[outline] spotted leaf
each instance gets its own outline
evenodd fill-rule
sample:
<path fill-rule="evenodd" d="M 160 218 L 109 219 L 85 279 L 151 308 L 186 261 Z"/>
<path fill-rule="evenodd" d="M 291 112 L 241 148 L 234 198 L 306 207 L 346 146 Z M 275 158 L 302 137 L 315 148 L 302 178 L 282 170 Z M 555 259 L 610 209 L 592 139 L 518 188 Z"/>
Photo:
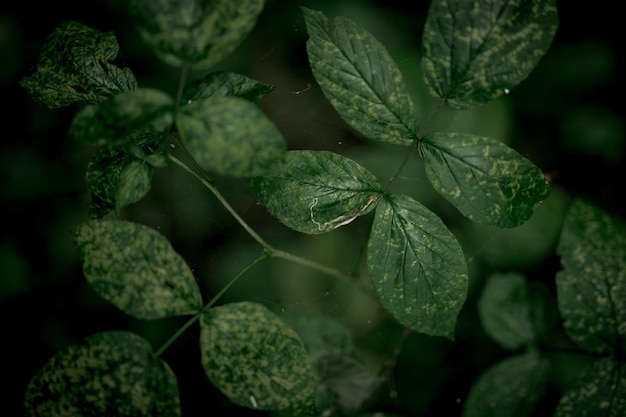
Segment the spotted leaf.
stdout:
<path fill-rule="evenodd" d="M 436 133 L 426 136 L 420 144 L 419 151 L 425 162 L 426 174 L 436 190 L 455 206 L 463 215 L 478 223 L 509 228 L 519 226 L 531 217 L 537 205 L 548 197 L 550 189 L 545 177 L 539 169 L 530 161 L 511 148 L 496 140 L 467 134 L 447 133 Z"/>
<path fill-rule="evenodd" d="M 439 217 L 417 202 L 406 196 L 391 195 L 384 198 L 377 207 L 369 241 L 367 262 L 373 286 L 382 304 L 399 322 L 413 330 L 435 336 L 443 336 L 453 340 L 456 321 L 467 295 L 468 274 L 461 246 Z"/>
<path fill-rule="evenodd" d="M 58 353 L 45 364 L 30 381 L 25 393 L 25 408 L 27 417 L 94 416 L 144 417 L 155 416 L 172 417 L 181 416 L 180 403 L 176 377 L 166 362 L 155 357 L 149 343 L 138 335 L 123 331 L 112 331 L 94 334 L 79 344 L 71 346 Z"/>
<path fill-rule="evenodd" d="M 166 238 L 153 229 L 139 224 L 120 220 L 93 220 L 82 224 L 75 231 L 75 240 L 83 258 L 83 272 L 87 280 L 98 293 L 121 310 L 134 317 L 144 319 L 153 319 L 198 313 L 202 307 L 201 295 L 193 274 L 181 256 L 175 252 Z"/>
<path fill-rule="evenodd" d="M 432 94 L 443 98 L 450 107 L 461 109 L 470 108 L 487 102 L 512 89 L 528 76 L 551 45 L 558 26 L 558 17 L 555 0 L 498 0 L 494 1 L 434 0 L 430 5 L 422 38 L 422 69 L 426 83 Z"/>
<path fill-rule="evenodd" d="M 314 395 L 316 380 L 302 342 L 296 333 L 267 308 L 259 304 L 248 302 L 241 302 L 220 306 L 207 311 L 201 318 L 201 330 L 200 343 L 202 364 L 207 375 L 214 385 L 234 403 L 247 408 L 285 412 L 291 415 L 315 415 L 315 404 Z"/>

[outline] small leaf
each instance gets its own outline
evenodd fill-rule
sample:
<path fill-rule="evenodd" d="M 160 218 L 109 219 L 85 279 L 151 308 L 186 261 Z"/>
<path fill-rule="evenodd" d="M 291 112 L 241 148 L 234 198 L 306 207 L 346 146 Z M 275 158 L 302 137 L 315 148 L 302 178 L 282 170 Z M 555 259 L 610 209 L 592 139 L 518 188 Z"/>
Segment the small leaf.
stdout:
<path fill-rule="evenodd" d="M 144 40 L 166 63 L 178 67 L 187 63 L 196 69 L 208 69 L 233 53 L 253 28 L 264 6 L 264 0 L 239 0 L 235 2 L 230 0 L 181 0 L 177 1 L 163 0 L 132 0 L 131 5 L 131 13 Z"/>
<path fill-rule="evenodd" d="M 207 375 L 214 385 L 236 404 L 247 408 L 287 412 L 291 415 L 315 415 L 314 391 L 316 381 L 301 340 L 295 332 L 264 306 L 249 302 L 240 302 L 213 308 L 201 317 L 201 335 L 200 340 L 202 364 Z"/>
<path fill-rule="evenodd" d="M 507 228 L 517 227 L 529 219 L 538 205 L 549 196 L 550 189 L 545 177 L 535 165 L 511 148 L 496 140 L 467 134 L 447 133 L 435 133 L 426 136 L 420 144 L 419 150 L 425 162 L 426 173 L 434 188 L 458 209 L 464 215 L 474 222 Z"/>
<path fill-rule="evenodd" d="M 181 104 L 190 104 L 195 101 L 206 98 L 215 97 L 228 96 L 241 97 L 255 104 L 259 104 L 263 98 L 276 89 L 275 86 L 265 84 L 240 74 L 222 71 L 210 72 L 206 77 L 195 81 L 187 86 L 183 92 L 182 97 Z"/>
<path fill-rule="evenodd" d="M 349 223 L 374 208 L 377 199 L 382 189 L 375 176 L 352 160 L 335 153 L 324 151 L 288 151 L 285 156 L 284 162 L 264 176 L 251 179 L 251 187 L 255 195 L 271 214 L 288 227 L 303 233 L 315 234 L 328 232 Z"/>
<path fill-rule="evenodd" d="M 429 9 L 422 39 L 422 69 L 426 83 L 432 94 L 443 98 L 450 107 L 464 109 L 485 103 L 507 92 L 526 78 L 549 48 L 558 27 L 558 17 L 555 0 L 498 0 L 489 2 L 449 0 L 433 0 Z"/>
<path fill-rule="evenodd" d="M 173 100 L 166 93 L 151 89 L 138 89 L 132 92 L 122 93 L 117 95 L 96 105 L 90 105 L 85 107 L 75 115 L 70 126 L 70 135 L 74 138 L 95 145 L 114 145 L 132 141 L 138 134 L 142 135 L 145 131 L 162 132 L 171 128 L 173 121 Z"/>
<path fill-rule="evenodd" d="M 204 169 L 224 175 L 236 177 L 251 177 L 263 174 L 281 160 L 286 150 L 286 144 L 282 135 L 278 129 L 257 106 L 242 98 L 236 97 L 222 97 L 216 96 L 198 100 L 181 108 L 176 121 L 176 126 L 190 153 Z"/>
<path fill-rule="evenodd" d="M 413 330 L 430 335 L 453 339 L 456 321 L 467 295 L 468 274 L 463 253 L 459 243 L 439 217 L 417 202 L 406 196 L 387 196 L 377 207 L 368 245 L 368 264 L 373 286 L 382 304 L 399 322 Z"/>
<path fill-rule="evenodd" d="M 614 357 L 608 357 L 595 360 L 583 373 L 578 379 L 575 385 L 564 394 L 557 407 L 554 417 L 576 417 L 595 416 L 618 417 L 626 415 L 626 367 L 623 362 L 618 362 Z"/>
<path fill-rule="evenodd" d="M 567 333 L 579 346 L 591 352 L 604 353 L 613 351 L 623 355 L 626 350 L 626 227 L 623 221 L 611 217 L 601 209 L 582 199 L 575 199 L 570 206 L 564 222 L 557 250 L 562 262 L 563 270 L 557 273 L 556 279 L 558 303 Z"/>
<path fill-rule="evenodd" d="M 308 33 L 307 51 L 313 74 L 324 94 L 344 120 L 367 137 L 384 142 L 409 145 L 416 140 L 414 113 L 414 107 L 406 89 L 401 73 L 385 48 L 369 33 L 350 20 L 339 16 L 331 24 L 322 13 L 302 7 Z"/>
<path fill-rule="evenodd" d="M 535 353 L 531 352 L 521 355 L 513 356 L 503 360 L 485 371 L 472 386 L 463 410 L 462 417 L 480 417 L 487 416 L 510 417 L 530 417 L 536 403 L 545 392 L 548 380 L 549 362 Z"/>
<path fill-rule="evenodd" d="M 137 86 L 137 81 L 129 68 L 120 68 L 110 63 L 117 57 L 119 48 L 113 32 L 101 32 L 73 21 L 65 21 L 58 26 L 45 42 L 37 66 L 37 71 L 19 82 L 20 86 L 24 88 L 35 101 L 49 108 L 57 108 L 79 102 L 97 103 L 119 93 L 134 90 Z"/>
<path fill-rule="evenodd" d="M 93 416 L 144 417 L 158 416 L 169 417 L 181 416 L 180 403 L 176 377 L 166 362 L 155 357 L 149 343 L 138 335 L 123 331 L 109 331 L 95 334 L 86 338 L 82 343 L 71 346 L 57 354 L 46 363 L 30 381 L 25 394 L 25 408 L 27 417 Z"/>
<path fill-rule="evenodd" d="M 93 220 L 82 224 L 75 231 L 75 240 L 83 258 L 83 271 L 87 280 L 98 293 L 121 310 L 134 317 L 142 319 L 154 319 L 198 313 L 202 307 L 202 301 L 199 289 L 191 270 L 182 258 L 175 252 L 166 238 L 149 227 L 122 220 Z"/>
<path fill-rule="evenodd" d="M 116 203 L 116 211 L 119 211 L 121 208 L 140 200 L 150 191 L 152 183 L 152 168 L 148 165 L 139 161 L 134 161 L 129 164 L 120 172 L 119 183 L 115 199 Z"/>
<path fill-rule="evenodd" d="M 364 402 L 372 393 L 375 388 L 381 381 L 369 372 L 369 370 L 361 363 L 349 357 L 332 355 L 327 355 L 322 362 L 322 379 L 319 383 L 335 394 L 337 401 L 337 405 L 345 414 L 349 415 L 359 411 Z"/>

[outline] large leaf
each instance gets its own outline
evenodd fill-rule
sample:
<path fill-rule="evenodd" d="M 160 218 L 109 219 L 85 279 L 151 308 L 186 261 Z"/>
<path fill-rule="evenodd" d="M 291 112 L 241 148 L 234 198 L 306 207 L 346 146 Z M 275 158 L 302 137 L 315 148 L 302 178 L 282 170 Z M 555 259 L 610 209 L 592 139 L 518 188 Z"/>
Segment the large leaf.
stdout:
<path fill-rule="evenodd" d="M 401 323 L 413 330 L 430 335 L 441 336 L 453 339 L 456 321 L 467 295 L 468 274 L 461 246 L 439 217 L 417 202 L 406 196 L 401 195 L 397 196 L 386 196 L 377 208 L 368 245 L 368 257 L 367 261 L 373 286 L 382 304 Z"/>
<path fill-rule="evenodd" d="M 273 313 L 262 305 L 249 302 L 240 302 L 213 308 L 201 317 L 201 332 L 200 343 L 202 364 L 207 375 L 214 385 L 218 388 L 235 404 L 253 409 L 282 411 L 297 415 L 315 415 L 314 393 L 316 380 L 303 345 L 297 334 Z"/>
<path fill-rule="evenodd" d="M 177 380 L 167 363 L 155 357 L 149 343 L 139 336 L 129 332 L 119 331 L 110 331 L 96 334 L 86 338 L 82 343 L 72 346 L 57 354 L 45 364 L 31 380 L 25 392 L 25 413 L 30 417 L 94 416 L 139 417 L 149 417 L 153 416 L 174 417 L 181 415 Z"/>
<path fill-rule="evenodd" d="M 562 397 L 557 407 L 554 417 L 585 417 L 589 416 L 620 417 L 626 415 L 626 366 L 624 362 L 619 362 L 613 357 L 596 359 L 579 377 L 574 385 Z"/>
<path fill-rule="evenodd" d="M 352 160 L 335 153 L 324 151 L 288 151 L 284 162 L 264 176 L 251 179 L 251 186 L 255 195 L 273 216 L 292 229 L 305 233 L 314 234 L 327 232 L 349 223 L 369 211 L 374 207 L 382 188 L 374 175 Z"/>
<path fill-rule="evenodd" d="M 558 17 L 555 0 L 497 0 L 493 1 L 433 0 L 430 6 L 422 38 L 422 68 L 425 80 L 432 94 L 444 98 L 449 106 L 460 109 L 468 108 L 485 103 L 512 89 L 529 75 L 550 46 L 558 27 Z"/>
<path fill-rule="evenodd" d="M 264 6 L 264 0 L 139 0 L 131 0 L 131 12 L 143 39 L 167 63 L 174 66 L 181 66 L 187 62 L 197 69 L 208 69 L 232 53 L 239 46 L 255 25 L 258 17 Z"/>
<path fill-rule="evenodd" d="M 581 347 L 591 352 L 614 352 L 623 355 L 626 351 L 626 227 L 622 220 L 614 219 L 601 209 L 582 199 L 575 199 L 572 203 L 565 219 L 557 251 L 562 260 L 563 270 L 557 273 L 556 279 L 558 303 L 567 333 Z"/>
<path fill-rule="evenodd" d="M 151 89 L 138 89 L 131 92 L 122 93 L 97 104 L 84 107 L 75 116 L 70 126 L 70 135 L 74 138 L 95 145 L 115 145 L 128 142 L 148 131 L 160 132 L 168 130 L 173 124 L 173 99 L 162 91 Z"/>
<path fill-rule="evenodd" d="M 50 108 L 62 107 L 77 102 L 96 103 L 121 92 L 134 90 L 137 86 L 137 81 L 129 68 L 120 68 L 109 62 L 117 58 L 119 47 L 113 32 L 101 32 L 73 21 L 65 21 L 58 26 L 45 42 L 37 64 L 36 72 L 18 82 L 35 101 Z"/>
<path fill-rule="evenodd" d="M 507 358 L 485 371 L 472 386 L 463 410 L 463 417 L 482 417 L 487 416 L 510 417 L 530 417 L 536 403 L 544 393 L 547 386 L 549 366 L 547 359 L 543 358 L 533 351 L 525 354 Z"/>
<path fill-rule="evenodd" d="M 122 220 L 94 220 L 81 224 L 75 231 L 75 240 L 83 258 L 83 271 L 87 280 L 98 293 L 121 310 L 132 316 L 143 319 L 153 319 L 198 313 L 202 307 L 202 299 L 198 286 L 190 269 L 180 255 L 175 252 L 167 239 L 156 231 L 146 226 Z"/>
<path fill-rule="evenodd" d="M 325 96 L 332 104 L 345 121 L 366 136 L 372 139 L 399 144 L 411 144 L 416 139 L 414 113 L 414 108 L 399 70 L 385 48 L 369 33 L 358 26 L 352 21 L 342 17 L 337 17 L 334 22 L 329 22 L 323 14 L 303 7 L 302 10 L 308 31 L 307 52 L 314 77 L 322 89 Z"/>
<path fill-rule="evenodd" d="M 200 99 L 182 107 L 176 120 L 176 125 L 191 155 L 204 169 L 224 175 L 239 177 L 251 177 L 263 174 L 281 160 L 286 150 L 286 144 L 281 133 L 273 123 L 256 105 L 242 98 L 227 96 L 219 96 Z"/>
<path fill-rule="evenodd" d="M 204 77 L 193 82 L 186 86 L 182 95 L 182 104 L 190 104 L 200 99 L 212 97 L 225 96 L 232 96 L 244 98 L 255 104 L 259 104 L 262 99 L 275 90 L 275 86 L 265 84 L 240 74 L 222 71 L 216 71 L 210 73 Z"/>
<path fill-rule="evenodd" d="M 449 133 L 434 133 L 424 137 L 420 144 L 419 151 L 425 162 L 426 173 L 434 188 L 456 207 L 465 216 L 478 223 L 509 228 L 519 226 L 531 217 L 535 209 L 549 194 L 550 189 L 547 180 L 538 167 L 511 148 L 496 140 L 467 134 Z"/>

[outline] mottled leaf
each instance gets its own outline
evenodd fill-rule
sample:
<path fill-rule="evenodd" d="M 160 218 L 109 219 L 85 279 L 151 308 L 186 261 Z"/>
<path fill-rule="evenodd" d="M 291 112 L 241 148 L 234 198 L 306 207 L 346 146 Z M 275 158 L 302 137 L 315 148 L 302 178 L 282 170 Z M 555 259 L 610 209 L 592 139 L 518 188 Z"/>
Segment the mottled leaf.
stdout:
<path fill-rule="evenodd" d="M 240 0 L 236 1 L 226 0 L 132 0 L 130 9 L 134 20 L 143 39 L 166 63 L 175 66 L 188 64 L 197 69 L 208 69 L 235 51 L 255 25 L 258 17 L 264 6 L 264 0 Z"/>
<path fill-rule="evenodd" d="M 282 411 L 294 415 L 315 415 L 314 393 L 316 380 L 303 345 L 297 334 L 273 313 L 262 305 L 249 302 L 240 302 L 214 308 L 204 314 L 201 319 L 201 361 L 207 375 L 214 385 L 236 404 L 252 409 Z"/>
<path fill-rule="evenodd" d="M 506 349 L 513 350 L 535 346 L 542 340 L 548 328 L 555 325 L 557 316 L 555 311 L 550 303 L 551 296 L 546 287 L 528 281 L 523 274 L 515 272 L 508 273 L 496 273 L 489 277 L 478 301 L 478 306 L 481 323 L 490 337 Z"/>
<path fill-rule="evenodd" d="M 367 260 L 373 287 L 383 306 L 402 324 L 421 333 L 453 339 L 456 321 L 467 295 L 468 274 L 461 246 L 439 217 L 417 202 L 406 196 L 401 195 L 397 196 L 386 196 L 377 208 L 368 245 L 368 256 Z"/>
<path fill-rule="evenodd" d="M 81 224 L 74 232 L 77 245 L 83 258 L 83 272 L 87 280 L 98 293 L 121 310 L 134 317 L 142 319 L 153 319 L 198 313 L 202 307 L 202 300 L 198 285 L 190 269 L 180 255 L 174 251 L 166 237 L 146 226 L 122 220 L 93 220 Z"/>
<path fill-rule="evenodd" d="M 129 68 L 120 68 L 110 62 L 117 58 L 119 47 L 113 32 L 102 32 L 73 21 L 66 21 L 61 23 L 45 41 L 36 68 L 36 72 L 22 79 L 19 83 L 35 101 L 49 108 L 57 108 L 78 102 L 97 103 L 119 93 L 134 90 L 137 86 L 137 81 Z"/>
<path fill-rule="evenodd" d="M 119 176 L 119 182 L 115 198 L 116 210 L 117 211 L 126 206 L 140 200 L 150 191 L 152 183 L 152 167 L 143 162 L 138 161 L 134 161 L 123 168 Z"/>
<path fill-rule="evenodd" d="M 422 38 L 422 69 L 426 83 L 433 95 L 443 98 L 450 107 L 461 109 L 470 108 L 487 102 L 509 91 L 529 75 L 550 46 L 558 27 L 558 16 L 555 0 L 501 0 L 489 1 L 433 0 L 430 6 Z"/>
<path fill-rule="evenodd" d="M 401 73 L 385 48 L 369 33 L 352 21 L 339 16 L 333 22 L 329 22 L 323 13 L 302 7 L 308 34 L 307 51 L 312 71 L 325 96 L 345 121 L 369 138 L 385 142 L 400 144 L 411 144 L 416 140 L 414 112 L 414 107 L 406 89 Z"/>
<path fill-rule="evenodd" d="M 335 153 L 324 151 L 288 151 L 283 162 L 265 176 L 251 179 L 251 186 L 255 195 L 271 214 L 288 227 L 304 233 L 315 234 L 327 232 L 347 224 L 373 209 L 382 188 L 374 175 L 358 164 L 350 159 Z"/>
<path fill-rule="evenodd" d="M 531 417 L 536 403 L 545 392 L 548 380 L 549 361 L 533 351 L 522 355 L 513 356 L 503 360 L 485 371 L 472 386 L 463 409 L 462 417 L 482 417 L 487 416 L 510 417 Z"/>
<path fill-rule="evenodd" d="M 95 105 L 89 105 L 80 110 L 71 122 L 69 134 L 74 138 L 95 145 L 115 145 L 131 141 L 138 135 L 143 135 L 145 131 L 162 132 L 168 130 L 173 125 L 173 100 L 166 93 L 151 89 L 138 89 L 132 92 L 122 93 Z"/>
<path fill-rule="evenodd" d="M 564 269 L 557 273 L 556 279 L 558 303 L 567 333 L 579 346 L 591 352 L 601 353 L 614 351 L 623 355 L 626 350 L 626 226 L 621 219 L 613 218 L 603 210 L 582 199 L 575 199 L 572 203 L 564 222 L 557 250 Z"/>
<path fill-rule="evenodd" d="M 109 331 L 95 334 L 86 338 L 82 343 L 71 346 L 58 353 L 45 364 L 30 381 L 25 394 L 25 408 L 27 417 L 95 416 L 144 417 L 158 416 L 169 417 L 181 416 L 180 403 L 176 377 L 166 362 L 155 357 L 149 343 L 138 335 L 123 331 Z"/>
<path fill-rule="evenodd" d="M 200 99 L 182 107 L 176 120 L 176 126 L 189 152 L 204 169 L 224 175 L 239 177 L 251 177 L 264 174 L 282 159 L 286 150 L 286 144 L 281 133 L 273 123 L 257 106 L 242 98 L 236 97 L 216 97 Z"/>
<path fill-rule="evenodd" d="M 190 104 L 195 101 L 202 99 L 213 97 L 228 96 L 241 97 L 255 104 L 259 104 L 263 98 L 276 89 L 275 86 L 265 84 L 240 74 L 222 71 L 218 71 L 210 73 L 204 77 L 193 82 L 186 86 L 182 95 L 182 104 Z"/>
<path fill-rule="evenodd" d="M 511 148 L 496 140 L 467 134 L 449 133 L 434 133 L 424 137 L 420 144 L 419 151 L 425 162 L 426 173 L 434 188 L 449 201 L 465 216 L 478 223 L 508 228 L 519 226 L 531 217 L 535 209 L 549 194 L 550 190 L 547 180 L 538 167 Z"/>

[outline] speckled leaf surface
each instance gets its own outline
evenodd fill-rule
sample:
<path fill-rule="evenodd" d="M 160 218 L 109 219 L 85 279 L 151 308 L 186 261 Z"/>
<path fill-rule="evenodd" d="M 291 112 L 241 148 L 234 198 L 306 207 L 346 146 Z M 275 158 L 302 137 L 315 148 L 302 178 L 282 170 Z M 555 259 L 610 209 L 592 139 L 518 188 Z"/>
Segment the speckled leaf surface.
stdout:
<path fill-rule="evenodd" d="M 290 151 L 286 153 L 284 162 L 264 176 L 251 179 L 250 183 L 253 193 L 272 215 L 288 227 L 301 232 L 311 234 L 325 233 L 347 224 L 374 208 L 382 188 L 373 174 L 349 158 L 327 151 L 308 151 Z"/>
<path fill-rule="evenodd" d="M 281 133 L 269 118 L 255 105 L 249 101 L 239 97 L 219 96 L 200 99 L 182 107 L 176 120 L 176 126 L 189 152 L 204 169 L 223 175 L 238 177 L 251 177 L 264 174 L 282 159 L 286 150 L 286 144 Z"/>
<path fill-rule="evenodd" d="M 114 32 L 101 32 L 74 21 L 66 21 L 61 23 L 45 41 L 34 73 L 22 79 L 19 83 L 35 101 L 49 108 L 58 108 L 78 102 L 96 103 L 122 92 L 135 90 L 137 82 L 131 70 L 127 68 L 120 68 L 110 62 L 118 56 L 119 48 Z"/>
<path fill-rule="evenodd" d="M 620 417 L 626 415 L 626 367 L 624 362 L 619 362 L 613 357 L 608 357 L 595 360 L 591 366 L 584 371 L 573 386 L 562 396 L 553 417 L 585 417 L 589 416 Z"/>
<path fill-rule="evenodd" d="M 482 325 L 488 335 L 501 346 L 511 351 L 536 346 L 545 335 L 547 328 L 556 325 L 557 321 L 556 309 L 551 309 L 551 295 L 547 289 L 535 282 L 529 283 L 526 276 L 518 272 L 511 272 L 507 273 L 495 273 L 489 276 L 478 300 L 478 310 Z"/>
<path fill-rule="evenodd" d="M 94 105 L 89 105 L 80 110 L 75 116 L 71 123 L 69 133 L 75 139 L 94 145 L 115 145 L 131 141 L 134 137 L 147 131 L 161 132 L 169 129 L 173 123 L 173 99 L 165 93 L 158 90 L 144 88 L 120 94 Z"/>
<path fill-rule="evenodd" d="M 167 63 L 177 67 L 187 63 L 196 69 L 208 69 L 233 53 L 253 28 L 264 6 L 264 0 L 240 0 L 236 1 L 226 0 L 133 0 L 130 6 L 131 14 L 144 41 Z"/>
<path fill-rule="evenodd" d="M 509 357 L 489 368 L 480 376 L 472 386 L 463 410 L 462 417 L 482 417 L 487 416 L 510 417 L 531 417 L 535 404 L 545 392 L 549 378 L 549 361 L 533 351 L 525 354 Z"/>
<path fill-rule="evenodd" d="M 90 285 L 104 298 L 121 310 L 134 317 L 142 319 L 154 319 L 198 313 L 202 307 L 202 300 L 198 285 L 189 267 L 179 254 L 175 252 L 166 237 L 146 226 L 122 220 L 93 220 L 83 223 L 74 230 L 75 240 L 83 259 L 83 272 Z"/>
<path fill-rule="evenodd" d="M 450 107 L 461 109 L 470 108 L 490 101 L 516 86 L 528 76 L 551 45 L 558 26 L 558 16 L 555 0 L 499 0 L 493 1 L 433 0 L 430 6 L 422 38 L 422 69 L 425 81 L 433 95 L 443 98 Z"/>
<path fill-rule="evenodd" d="M 417 332 L 454 339 L 454 332 L 457 318 L 466 298 L 468 285 L 468 274 L 461 246 L 439 217 L 420 204 L 409 197 L 401 195 L 392 195 L 385 198 L 377 207 L 368 245 L 367 260 L 373 287 L 383 306 L 402 324 Z"/>
<path fill-rule="evenodd" d="M 364 135 L 372 139 L 397 144 L 410 144 L 416 140 L 414 106 L 409 96 L 400 71 L 384 47 L 369 33 L 350 20 L 342 17 L 337 17 L 333 22 L 329 22 L 323 13 L 302 7 L 302 11 L 305 21 L 309 38 L 306 45 L 312 72 L 324 94 L 344 120 Z"/>
<path fill-rule="evenodd" d="M 202 364 L 207 375 L 214 385 L 236 404 L 253 409 L 280 411 L 293 415 L 315 415 L 315 406 L 314 393 L 316 380 L 302 342 L 295 331 L 289 327 L 267 308 L 259 304 L 250 302 L 239 302 L 216 307 L 205 313 L 201 318 L 201 330 L 200 343 Z"/>
<path fill-rule="evenodd" d="M 226 96 L 233 96 L 243 98 L 255 104 L 259 104 L 263 98 L 276 89 L 274 85 L 269 85 L 253 79 L 241 74 L 223 71 L 215 71 L 187 85 L 183 91 L 181 103 L 183 105 L 192 103 L 198 100 L 211 97 Z"/>
<path fill-rule="evenodd" d="M 170 417 L 181 416 L 180 403 L 176 377 L 166 362 L 154 357 L 151 346 L 146 340 L 135 334 L 123 331 L 112 331 L 94 334 L 79 344 L 73 345 L 58 353 L 46 363 L 30 381 L 25 394 L 25 408 L 27 417 L 96 416 L 139 417 L 157 416 Z"/>
<path fill-rule="evenodd" d="M 623 355 L 626 351 L 626 229 L 623 221 L 610 217 L 608 213 L 582 199 L 575 199 L 570 206 L 564 222 L 557 250 L 564 268 L 556 276 L 558 304 L 567 333 L 579 346 L 591 352 L 601 353 L 614 351 Z"/>
<path fill-rule="evenodd" d="M 116 211 L 120 210 L 124 207 L 140 200 L 150 191 L 152 183 L 152 175 L 153 171 L 151 166 L 141 161 L 133 161 L 122 169 L 119 176 L 119 184 L 117 188 L 115 197 Z"/>
<path fill-rule="evenodd" d="M 449 133 L 434 133 L 426 136 L 420 144 L 419 151 L 424 160 L 426 173 L 434 188 L 460 211 L 465 216 L 478 223 L 507 228 L 519 226 L 530 218 L 539 204 L 548 197 L 550 189 L 546 179 L 540 169 L 513 149 L 494 139 L 467 134 Z"/>

